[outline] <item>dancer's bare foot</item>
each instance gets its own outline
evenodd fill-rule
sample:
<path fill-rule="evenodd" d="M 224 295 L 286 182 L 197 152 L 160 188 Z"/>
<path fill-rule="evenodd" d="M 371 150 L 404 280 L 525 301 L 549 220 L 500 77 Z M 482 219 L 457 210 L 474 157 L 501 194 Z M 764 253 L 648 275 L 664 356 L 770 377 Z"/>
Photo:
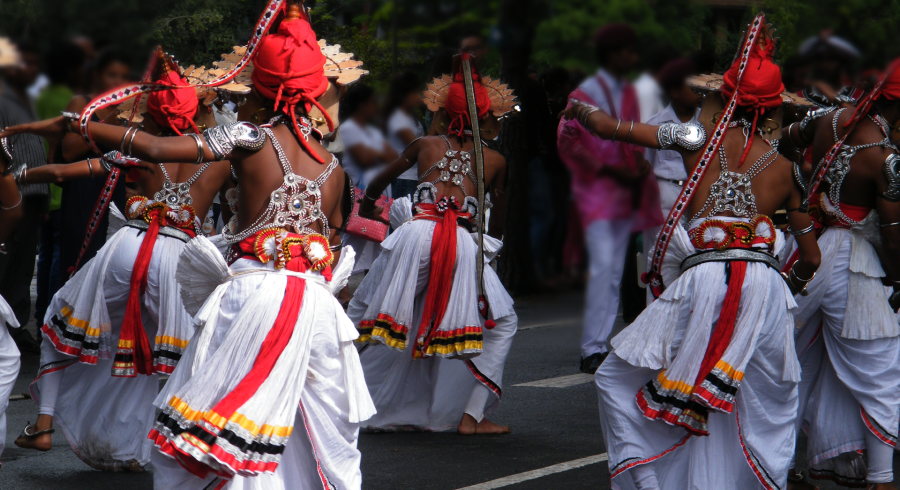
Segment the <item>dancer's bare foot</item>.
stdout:
<path fill-rule="evenodd" d="M 41 451 L 48 451 L 52 448 L 51 435 L 53 431 L 52 424 L 52 416 L 46 415 L 39 415 L 34 425 L 28 425 L 21 435 L 15 441 L 16 446 L 28 449 L 33 449 Z"/>
<path fill-rule="evenodd" d="M 460 423 L 457 429 L 458 435 L 494 435 L 507 434 L 511 433 L 509 427 L 499 425 L 485 418 L 481 422 L 477 422 L 470 414 L 464 414 Z"/>

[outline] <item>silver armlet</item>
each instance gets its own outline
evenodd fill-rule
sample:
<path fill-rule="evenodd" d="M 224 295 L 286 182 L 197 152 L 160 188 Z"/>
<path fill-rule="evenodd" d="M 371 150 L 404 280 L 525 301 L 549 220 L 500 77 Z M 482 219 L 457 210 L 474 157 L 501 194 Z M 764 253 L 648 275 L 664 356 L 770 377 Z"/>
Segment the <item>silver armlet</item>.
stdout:
<path fill-rule="evenodd" d="M 700 124 L 696 122 L 678 123 L 665 123 L 660 126 L 657 135 L 659 144 L 661 149 L 668 149 L 674 145 L 677 145 L 689 151 L 695 151 L 701 149 L 707 140 L 707 134 L 705 128 Z"/>
<path fill-rule="evenodd" d="M 799 236 L 812 232 L 814 229 L 814 225 L 812 224 L 808 226 L 808 227 L 798 231 L 791 230 L 789 231 L 792 236 Z"/>
<path fill-rule="evenodd" d="M 222 160 L 236 148 L 239 148 L 251 151 L 258 151 L 263 147 L 266 139 L 265 133 L 257 126 L 248 122 L 240 121 L 238 122 L 221 126 L 216 126 L 205 131 L 203 135 L 206 142 L 218 162 Z"/>
<path fill-rule="evenodd" d="M 890 202 L 896 202 L 900 201 L 900 155 L 893 153 L 886 158 L 884 165 L 884 172 L 888 186 L 883 195 L 884 199 Z"/>
<path fill-rule="evenodd" d="M 11 164 L 13 160 L 12 147 L 12 143 L 6 138 L 2 138 L 0 141 L 0 148 L 7 160 L 7 163 Z"/>
<path fill-rule="evenodd" d="M 805 132 L 806 128 L 811 122 L 816 120 L 822 117 L 835 110 L 835 107 L 831 107 L 827 108 L 820 108 L 813 110 L 808 111 L 807 115 L 803 118 L 799 124 L 799 128 L 801 133 Z"/>
<path fill-rule="evenodd" d="M 835 102 L 840 103 L 844 103 L 855 104 L 856 100 L 851 97 L 847 95 L 842 94 L 838 94 L 835 98 Z"/>
<path fill-rule="evenodd" d="M 799 211 L 806 213 L 809 208 L 809 191 L 808 184 L 802 174 L 801 166 L 795 162 L 793 165 L 793 175 L 796 183 L 800 189 L 802 198 L 800 208 L 799 206 Z"/>

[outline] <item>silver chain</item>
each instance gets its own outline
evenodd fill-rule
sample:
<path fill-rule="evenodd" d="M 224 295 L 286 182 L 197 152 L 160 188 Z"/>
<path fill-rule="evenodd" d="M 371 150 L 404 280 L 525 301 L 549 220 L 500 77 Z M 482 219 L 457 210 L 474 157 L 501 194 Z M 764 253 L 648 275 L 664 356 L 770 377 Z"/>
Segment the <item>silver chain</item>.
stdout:
<path fill-rule="evenodd" d="M 292 228 L 296 233 L 304 235 L 318 232 L 308 226 L 317 221 L 322 223 L 323 235 L 330 239 L 330 231 L 327 217 L 321 210 L 322 197 L 320 188 L 338 165 L 337 157 L 332 156 L 332 161 L 325 170 L 314 181 L 295 174 L 281 145 L 270 128 L 265 126 L 261 128 L 272 142 L 284 174 L 283 183 L 271 193 L 267 207 L 251 226 L 237 234 L 223 232 L 224 239 L 230 243 L 237 243 L 265 229 L 271 228 L 276 229 Z"/>
<path fill-rule="evenodd" d="M 691 218 L 690 223 L 694 222 L 698 219 L 712 206 L 709 217 L 728 210 L 737 216 L 753 218 L 758 215 L 755 199 L 751 187 L 751 182 L 754 177 L 763 171 L 777 159 L 777 148 L 773 148 L 757 159 L 744 174 L 729 171 L 723 144 L 719 149 L 719 157 L 721 170 L 719 178 L 710 186 L 710 193 L 702 209 Z M 744 187 L 743 191 L 738 188 Z"/>

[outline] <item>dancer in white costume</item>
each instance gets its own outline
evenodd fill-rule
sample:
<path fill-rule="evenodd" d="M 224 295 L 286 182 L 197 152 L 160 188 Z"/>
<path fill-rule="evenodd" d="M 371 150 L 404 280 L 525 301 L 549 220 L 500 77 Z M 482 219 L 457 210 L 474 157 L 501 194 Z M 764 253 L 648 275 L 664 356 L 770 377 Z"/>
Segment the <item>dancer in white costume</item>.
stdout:
<path fill-rule="evenodd" d="M 891 129 L 900 121 L 900 60 L 889 67 L 880 86 L 859 102 L 858 107 L 822 109 L 811 114 L 802 122 L 790 127 L 792 142 L 812 141 L 814 176 L 824 171 L 825 183 L 811 197 L 810 213 L 816 221 L 815 233 L 824 258 L 817 277 L 808 287 L 809 295 L 799 299 L 795 318 L 797 329 L 796 345 L 802 368 L 798 429 L 805 427 L 808 435 L 809 478 L 817 480 L 830 479 L 847 486 L 893 489 L 892 460 L 900 426 L 900 328 L 895 313 L 900 292 L 893 295 L 893 306 L 884 292 L 883 280 L 890 280 L 894 291 L 900 290 L 900 154 L 890 140 Z M 807 488 L 798 480 L 795 488 Z M 863 464 L 862 449 L 867 450 Z"/>
<path fill-rule="evenodd" d="M 6 410 L 20 367 L 20 353 L 12 337 L 6 328 L 2 328 L 5 322 L 15 328 L 21 327 L 11 308 L 0 295 L 0 458 L 2 455 L 6 438 Z M 0 143 L 0 250 L 23 216 L 22 196 L 17 187 L 10 166 L 14 160 L 11 143 L 7 138 L 1 138 Z M 5 38 L 0 38 L 0 67 L 16 66 L 20 61 L 18 50 Z M 2 460 L 0 460 L 0 468 L 2 468 Z"/>
<path fill-rule="evenodd" d="M 501 248 L 502 225 L 505 214 L 504 186 L 506 167 L 502 155 L 484 147 L 484 183 L 494 200 L 488 237 L 484 237 L 484 259 L 478 253 L 478 224 L 477 173 L 473 134 L 461 70 L 457 71 L 451 84 L 450 74 L 435 80 L 425 97 L 430 109 L 440 114 L 435 127 L 451 134 L 416 139 L 387 169 L 370 183 L 360 207 L 360 217 L 381 216 L 373 200 L 388 184 L 414 166 L 418 166 L 419 185 L 412 201 L 400 198 L 390 209 L 396 230 L 382 245 L 383 250 L 349 305 L 348 313 L 360 332 L 360 342 L 371 342 L 360 352 L 366 379 L 379 413 L 368 422 L 371 427 L 441 430 L 456 426 L 460 434 L 505 433 L 510 431 L 484 418 L 484 413 L 500 401 L 503 369 L 518 324 L 512 301 L 493 270 L 487 264 Z M 512 94 L 502 95 L 505 86 L 475 76 L 473 89 L 479 117 L 485 123 L 509 110 L 515 102 Z M 476 261 L 485 260 L 483 281 L 477 276 Z"/>
<path fill-rule="evenodd" d="M 239 181 L 234 232 L 224 233 L 230 266 L 209 240 L 199 236 L 185 247 L 176 274 L 186 310 L 196 315 L 197 332 L 155 404 L 162 411 L 149 435 L 159 451 L 153 453 L 156 489 L 253 488 L 270 490 L 318 487 L 352 489 L 361 488 L 360 455 L 356 447 L 358 424 L 375 413 L 354 345 L 356 331 L 331 292 L 341 287 L 353 266 L 350 255 L 332 271 L 333 250 L 341 242 L 337 230 L 350 210 L 350 193 L 344 173 L 335 171 L 338 162 L 320 143 L 311 118 L 324 121 L 333 130 L 329 110 L 337 110 L 338 83 L 354 82 L 365 72 L 347 55 L 340 69 L 324 55 L 339 56 L 335 48 L 318 42 L 300 5 L 293 4 L 285 15 L 282 0 L 268 3 L 247 48 L 219 63 L 225 82 L 253 62 L 253 74 L 221 88 L 246 97 L 238 115 L 242 121 L 262 118 L 271 122 L 261 127 L 245 121 L 209 129 L 201 136 L 158 138 L 139 132 L 127 141 L 135 156 L 144 160 L 188 163 L 229 160 Z M 127 135 L 123 128 L 93 123 L 83 131 L 100 144 L 115 145 Z M 40 134 L 55 134 L 65 127 L 64 120 L 54 119 L 10 129 L 2 134 L 25 130 Z M 131 85 L 127 89 L 140 92 L 147 86 Z M 265 35 L 272 24 L 279 26 L 274 34 Z"/>
<path fill-rule="evenodd" d="M 176 271 L 185 308 L 195 316 L 196 333 L 155 404 L 161 411 L 149 436 L 159 451 L 153 451 L 155 489 L 219 488 L 272 490 L 323 487 L 361 489 L 360 454 L 356 447 L 359 423 L 375 413 L 353 341 L 358 335 L 331 292 L 342 287 L 352 267 L 352 256 L 345 256 L 332 274 L 333 248 L 340 245 L 339 229 L 350 210 L 350 194 L 344 172 L 335 172 L 337 161 L 320 143 L 312 118 L 323 121 L 333 130 L 330 112 L 337 109 L 338 83 L 351 83 L 365 73 L 347 55 L 340 70 L 323 54 L 339 55 L 333 47 L 317 43 L 306 13 L 295 3 L 285 15 L 283 0 L 272 0 L 266 7 L 248 46 L 219 63 L 226 81 L 245 68 L 252 56 L 253 74 L 221 87 L 221 95 L 243 94 L 239 122 L 206 130 L 202 137 L 155 137 L 139 132 L 133 137 L 133 154 L 143 160 L 190 163 L 229 160 L 239 181 L 235 227 L 218 242 L 228 249 L 228 260 L 203 236 L 188 243 Z M 101 145 L 117 145 L 126 134 L 123 128 L 97 123 L 89 125 L 86 133 Z M 5 131 L 0 136 L 23 129 L 42 135 L 64 131 L 65 121 L 53 119 Z M 261 127 L 246 121 L 259 118 L 270 123 Z M 266 34 L 271 25 L 277 25 L 277 33 Z M 128 89 L 143 90 L 139 84 Z"/>
<path fill-rule="evenodd" d="M 7 138 L 1 138 L 0 143 L 0 248 L 9 236 L 22 216 L 21 196 L 14 179 L 8 167 L 13 158 L 11 145 Z M 6 410 L 20 367 L 20 353 L 14 341 L 7 328 L 0 328 L 0 457 L 5 446 L 6 434 Z M 17 329 L 20 326 L 12 310 L 6 301 L 0 295 L 0 326 L 5 322 Z M 3 52 L 10 47 L 4 38 L 0 38 L 0 62 L 7 56 L 15 58 L 15 55 Z M 2 460 L 0 460 L 0 468 L 2 468 Z"/>
<path fill-rule="evenodd" d="M 41 330 L 46 340 L 42 344 L 41 367 L 31 391 L 40 412 L 36 424 L 27 426 L 15 443 L 21 447 L 45 451 L 51 448 L 50 436 L 54 419 L 64 432 L 77 456 L 93 468 L 111 471 L 138 471 L 149 462 L 152 444 L 145 439 L 156 415 L 152 402 L 158 392 L 158 374 L 172 373 L 194 331 L 191 319 L 182 305 L 175 276 L 177 261 L 187 242 L 200 233 L 200 216 L 205 216 L 214 198 L 230 178 L 228 163 L 217 163 L 200 166 L 185 164 L 151 165 L 134 160 L 129 163 L 136 169 L 140 194 L 155 197 L 131 197 L 123 214 L 113 205 L 110 211 L 109 241 L 53 298 Z M 208 123 L 207 110 L 198 111 L 198 99 L 193 87 L 150 94 L 144 124 L 152 133 L 198 132 L 194 119 Z M 118 153 L 68 165 L 50 165 L 16 175 L 21 182 L 59 182 L 76 178 L 106 177 L 115 161 L 129 162 Z M 154 79 L 173 86 L 188 85 L 171 61 L 160 51 Z M 138 130 L 129 128 L 129 140 Z"/>
<path fill-rule="evenodd" d="M 661 296 L 612 342 L 614 352 L 595 374 L 603 430 L 614 489 L 784 488 L 793 450 L 799 367 L 794 353 L 791 308 L 795 306 L 793 293 L 803 289 L 818 267 L 819 253 L 812 235 L 799 235 L 800 257 L 788 275 L 780 276 L 778 256 L 784 253 L 784 239 L 768 217 L 785 204 L 793 230 L 811 226 L 808 215 L 799 211 L 802 190 L 791 180 L 792 164 L 777 153 L 777 142 L 765 140 L 766 133 L 756 127 L 767 118 L 778 118 L 775 112 L 783 103 L 780 71 L 770 58 L 775 42 L 768 37 L 763 15 L 757 16 L 740 55 L 723 79 L 722 91 L 727 103 L 714 128 L 691 123 L 651 126 L 616 120 L 594 108 L 575 103 L 565 112 L 602 137 L 628 139 L 647 147 L 676 149 L 691 163 L 689 180 L 656 245 L 669 245 L 661 266 L 663 284 L 650 282 Z M 691 216 L 687 229 L 677 223 L 682 210 Z M 727 131 L 727 127 L 742 127 L 743 131 Z M 700 123 L 710 124 L 710 112 Z M 692 200 L 695 188 L 702 200 Z"/>

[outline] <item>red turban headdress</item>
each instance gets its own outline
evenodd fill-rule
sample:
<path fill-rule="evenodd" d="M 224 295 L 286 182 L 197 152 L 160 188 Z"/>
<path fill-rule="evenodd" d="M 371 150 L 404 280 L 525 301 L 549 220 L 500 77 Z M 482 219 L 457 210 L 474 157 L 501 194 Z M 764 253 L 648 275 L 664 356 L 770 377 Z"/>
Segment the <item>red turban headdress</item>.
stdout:
<path fill-rule="evenodd" d="M 200 133 L 193 120 L 198 108 L 198 100 L 195 89 L 189 86 L 188 82 L 172 70 L 168 70 L 157 83 L 159 83 L 182 88 L 177 88 L 155 92 L 148 95 L 147 106 L 147 111 L 156 124 L 162 127 L 169 128 L 179 135 L 190 128 L 196 133 Z"/>
<path fill-rule="evenodd" d="M 332 120 L 316 99 L 325 93 L 329 86 L 329 81 L 324 75 L 324 66 L 326 59 L 322 53 L 313 30 L 306 16 L 299 12 L 299 7 L 294 5 L 286 17 L 280 24 L 276 33 L 269 34 L 262 39 L 253 58 L 254 64 L 252 79 L 254 87 L 264 96 L 275 101 L 275 111 L 283 104 L 283 110 L 290 118 L 294 126 L 298 139 L 312 157 L 321 163 L 325 163 L 323 159 L 309 147 L 307 142 L 299 136 L 301 133 L 295 115 L 296 106 L 302 103 L 308 112 L 313 105 L 319 107 L 326 119 L 330 131 L 334 129 Z"/>
<path fill-rule="evenodd" d="M 885 78 L 882 83 L 880 92 L 875 99 L 885 98 L 889 100 L 900 100 L 900 57 L 891 63 L 885 73 Z"/>
<path fill-rule="evenodd" d="M 739 163 L 741 167 L 751 147 L 752 136 L 756 131 L 759 116 L 767 109 L 780 106 L 783 102 L 781 95 L 785 90 L 782 80 L 780 68 L 770 59 L 775 49 L 775 43 L 769 39 L 765 39 L 765 44 L 761 46 L 757 44 L 753 46 L 737 91 L 737 106 L 753 109 L 754 116 L 747 143 Z M 725 98 L 730 99 L 735 93 L 741 58 L 738 57 L 724 76 L 722 91 Z"/>
<path fill-rule="evenodd" d="M 466 129 L 471 129 L 472 125 L 468 109 L 465 85 L 461 71 L 455 75 L 453 83 L 449 87 L 446 101 L 444 107 L 451 121 L 449 128 L 449 132 L 461 137 Z M 480 82 L 481 78 L 473 62 L 472 67 L 472 76 L 478 119 L 484 117 L 490 109 L 491 103 L 487 89 Z M 467 53 L 462 53 L 463 59 L 471 59 Z"/>

